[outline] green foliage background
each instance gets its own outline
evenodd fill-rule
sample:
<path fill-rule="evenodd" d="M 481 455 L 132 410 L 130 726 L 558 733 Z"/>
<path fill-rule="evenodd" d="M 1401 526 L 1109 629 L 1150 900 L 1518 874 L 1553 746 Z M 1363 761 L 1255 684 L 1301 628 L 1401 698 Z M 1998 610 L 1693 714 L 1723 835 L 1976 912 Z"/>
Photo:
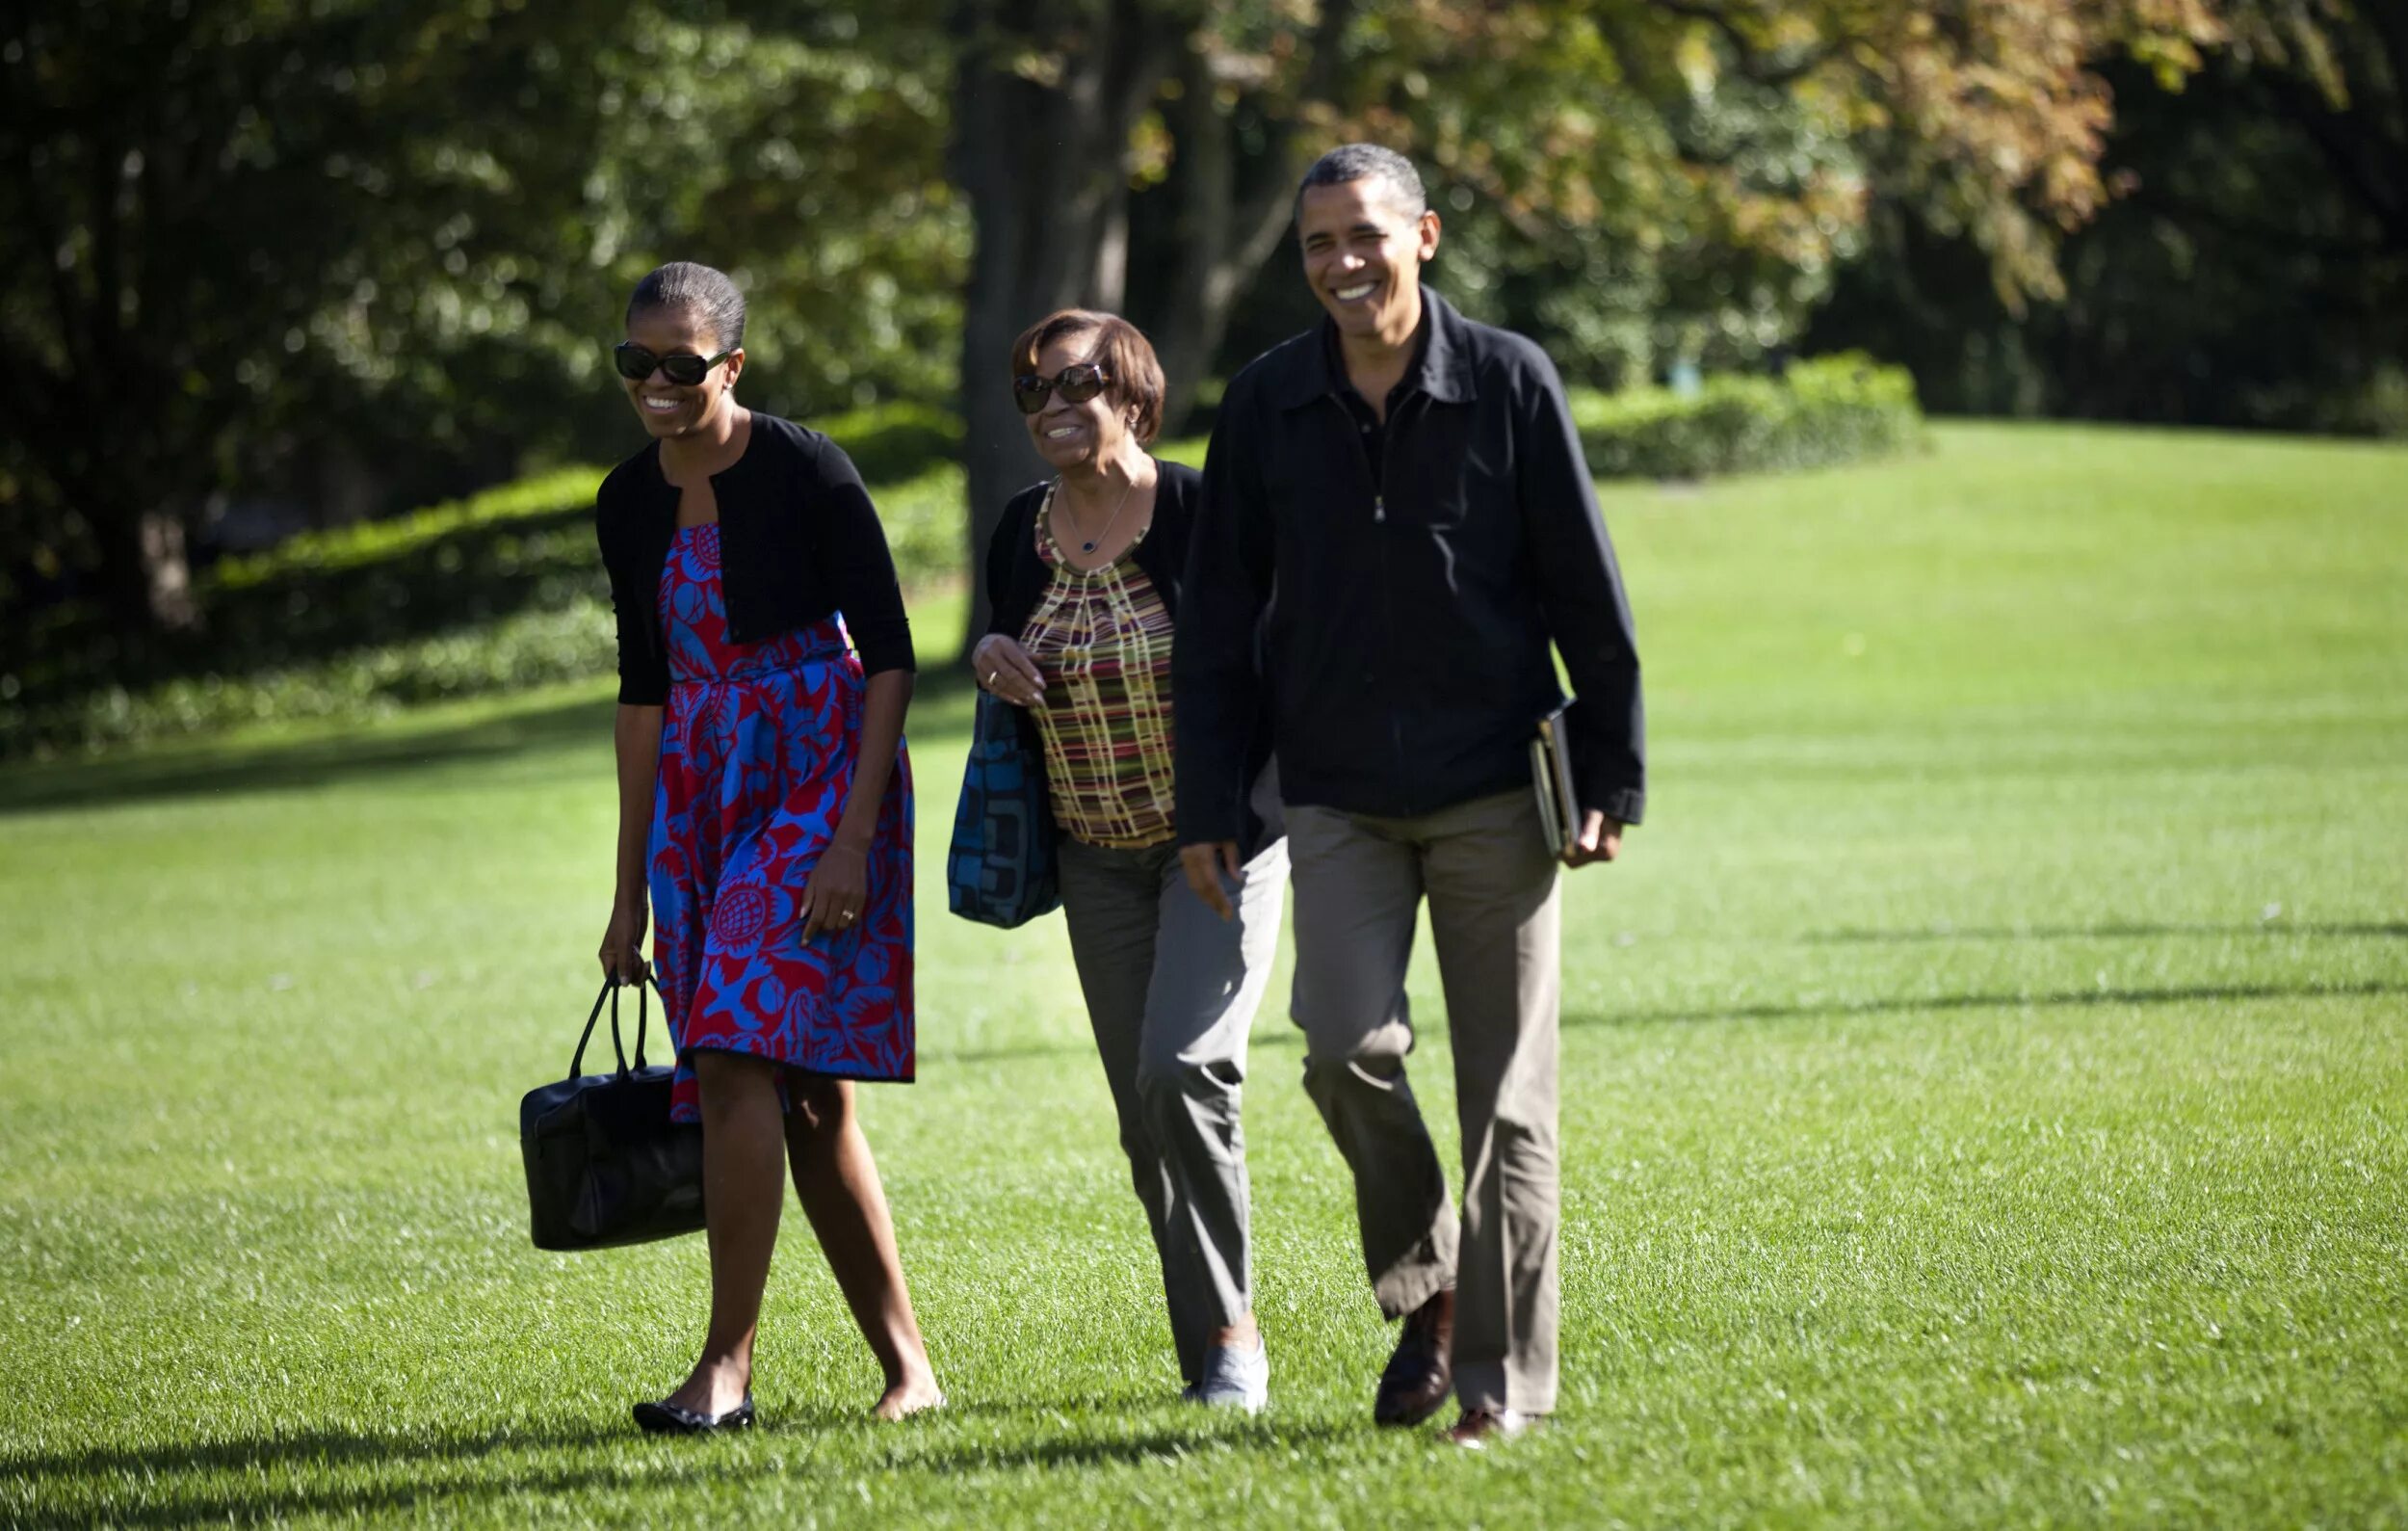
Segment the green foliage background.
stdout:
<path fill-rule="evenodd" d="M 1054 302 L 1112 302 L 1168 339 L 1182 399 L 1319 315 L 1279 232 L 1300 157 L 1349 135 L 1400 145 L 1423 166 L 1447 231 L 1432 280 L 1474 315 L 1537 334 L 1574 383 L 1624 390 L 1677 372 L 1774 373 L 1797 352 L 1861 351 L 1907 365 L 1940 407 L 2389 433 L 2408 428 L 2407 27 L 2354 0 L 1953 8 L 1922 0 L 1623 0 L 1453 6 L 1434 0 L 1087 0 L 1038 9 L 966 3 L 442 0 L 399 9 L 359 0 L 186 0 L 136 7 L 28 0 L 0 22 L 0 710 L 44 704 L 62 672 L 97 666 L 128 692 L 182 675 L 195 643 L 258 670 L 311 632 L 312 610 L 267 615 L 206 565 L 289 528 L 385 515 L 624 450 L 626 422 L 603 356 L 633 281 L 672 256 L 726 267 L 753 293 L 746 402 L 808 420 L 900 405 L 967 418 L 969 430 L 896 436 L 890 481 L 936 488 L 939 457 L 965 462 L 958 541 L 1026 462 L 1008 405 L 957 374 Z M 1653 474 L 1823 462 L 1831 433 L 1766 429 L 1786 403 L 1736 380 L 1699 415 L 1629 399 L 1600 465 Z M 380 640 L 405 646 L 492 614 L 469 582 L 458 606 Z M 1034 182 L 1060 142 L 1087 131 L 1073 177 Z M 1128 98 L 1084 118 L 1074 101 L 1111 88 Z M 993 96 L 1017 112 L 992 123 L 967 103 Z M 62 642 L 97 612 L 103 643 Z M 406 602 L 447 599 L 432 574 Z"/>
<path fill-rule="evenodd" d="M 105 617 L 88 608 L 56 607 L 39 617 L 33 652 L 0 699 L 0 758 L 216 732 L 252 723 L 337 718 L 364 721 L 421 703 L 603 674 L 615 664 L 614 627 L 591 534 L 591 497 L 601 467 L 561 468 L 403 516 L 295 537 L 269 552 L 221 561 L 200 577 L 209 628 L 139 668 L 127 662 Z M 1714 378 L 1693 396 L 1663 389 L 1573 392 L 1574 414 L 1592 468 L 1608 477 L 1681 479 L 1820 466 L 1909 451 L 1922 441 L 1922 417 L 1905 372 L 1843 356 L 1792 366 L 1784 378 Z M 852 455 L 874 493 L 900 575 L 908 587 L 931 587 L 962 575 L 961 470 L 951 459 L 960 427 L 941 411 L 908 405 L 852 411 L 814 422 Z M 1206 443 L 1194 438 L 1157 445 L 1164 457 L 1201 464 Z M 922 653 L 931 656 L 950 635 L 921 627 Z"/>

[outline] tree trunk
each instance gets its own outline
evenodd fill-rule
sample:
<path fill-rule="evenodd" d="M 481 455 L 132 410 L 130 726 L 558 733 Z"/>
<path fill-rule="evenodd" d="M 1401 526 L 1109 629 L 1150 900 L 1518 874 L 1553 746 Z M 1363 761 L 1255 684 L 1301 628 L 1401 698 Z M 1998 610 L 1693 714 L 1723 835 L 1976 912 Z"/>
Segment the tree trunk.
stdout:
<path fill-rule="evenodd" d="M 97 562 L 94 593 L 110 618 L 115 640 L 135 668 L 147 661 L 164 634 L 198 627 L 200 613 L 192 589 L 183 518 L 167 510 L 94 509 L 107 503 L 96 496 L 104 490 L 78 496 L 92 531 Z"/>
<path fill-rule="evenodd" d="M 151 510 L 142 514 L 139 524 L 144 596 L 153 623 L 166 630 L 186 631 L 200 626 L 200 613 L 192 586 L 186 523 L 181 515 L 163 510 Z"/>
<path fill-rule="evenodd" d="M 1169 384 L 1165 419 L 1183 421 L 1224 336 L 1233 306 L 1264 261 L 1271 256 L 1289 224 L 1289 201 L 1296 172 L 1285 129 L 1275 133 L 1276 150 L 1256 166 L 1242 194 L 1235 117 L 1216 100 L 1209 80 L 1189 86 L 1178 132 L 1176 247 L 1180 252 L 1169 290 L 1149 330 Z"/>
<path fill-rule="evenodd" d="M 964 660 L 989 620 L 982 576 L 986 552 L 1006 500 L 1044 472 L 1008 389 L 1008 347 L 1021 329 L 1060 306 L 1118 306 L 1126 274 L 1129 135 L 1185 40 L 1185 32 L 1136 0 L 1117 0 L 1086 9 L 1073 26 L 1046 31 L 1046 17 L 998 0 L 961 0 L 958 31 L 966 40 L 955 86 L 956 178 L 969 198 L 976 233 L 964 319 L 960 372 L 967 495 L 966 537 L 972 590 L 969 623 L 959 653 Z M 1054 78 L 1038 79 L 1013 66 L 1030 55 L 1050 55 L 1060 65 Z"/>
<path fill-rule="evenodd" d="M 1177 198 L 1172 244 L 1179 253 L 1168 289 L 1147 326 L 1168 385 L 1164 417 L 1174 429 L 1185 417 L 1210 361 L 1220 329 L 1198 300 L 1214 273 L 1226 266 L 1235 192 L 1237 152 L 1227 114 L 1220 108 L 1208 58 L 1191 49 L 1180 68 L 1182 91 L 1174 125 L 1176 151 L 1170 189 Z"/>
<path fill-rule="evenodd" d="M 1148 329 L 1169 383 L 1165 419 L 1182 421 L 1227 331 L 1232 310 L 1265 262 L 1272 257 L 1290 224 L 1295 185 L 1303 169 L 1296 126 L 1309 108 L 1331 103 L 1339 78 L 1339 41 L 1353 13 L 1355 0 L 1323 0 L 1296 100 L 1269 105 L 1224 100 L 1211 59 L 1193 48 L 1181 60 L 1181 104 L 1174 119 L 1175 248 L 1180 251 L 1168 292 Z M 1241 113 L 1259 110 L 1265 119 L 1256 134 L 1244 134 Z M 1251 157 L 1240 153 L 1241 136 L 1260 137 L 1265 146 Z"/>

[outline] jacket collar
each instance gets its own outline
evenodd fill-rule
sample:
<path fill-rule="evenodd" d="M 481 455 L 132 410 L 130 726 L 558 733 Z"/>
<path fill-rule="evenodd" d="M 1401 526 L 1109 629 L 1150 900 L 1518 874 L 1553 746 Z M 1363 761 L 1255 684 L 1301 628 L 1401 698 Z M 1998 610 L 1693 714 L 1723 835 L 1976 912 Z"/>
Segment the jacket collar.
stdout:
<path fill-rule="evenodd" d="M 1444 404 L 1469 403 L 1477 398 L 1474 362 L 1467 321 L 1426 283 L 1420 288 L 1424 313 L 1415 362 L 1407 375 L 1413 388 Z M 1335 322 L 1325 316 L 1316 330 L 1299 338 L 1295 358 L 1280 381 L 1276 402 L 1284 409 L 1299 408 L 1348 385 L 1342 369 L 1333 359 L 1341 355 Z"/>

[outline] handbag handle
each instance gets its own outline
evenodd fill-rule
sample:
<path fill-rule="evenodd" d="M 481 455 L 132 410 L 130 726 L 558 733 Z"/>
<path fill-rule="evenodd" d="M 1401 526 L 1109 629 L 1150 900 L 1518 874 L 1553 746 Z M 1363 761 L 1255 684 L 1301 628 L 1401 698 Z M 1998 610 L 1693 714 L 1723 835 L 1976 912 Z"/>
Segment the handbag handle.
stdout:
<path fill-rule="evenodd" d="M 620 986 L 606 977 L 582 1032 L 567 1077 L 573 1080 L 582 1075 L 582 1061 L 605 1003 L 610 1006 L 612 1023 L 612 1039 L 618 1075 L 625 1077 L 630 1071 L 620 1028 L 617 995 Z M 645 992 L 646 987 L 658 993 L 657 981 L 648 970 L 639 987 L 639 1027 L 634 1067 L 637 1070 L 646 1068 L 645 1046 L 648 1028 L 648 999 Z"/>

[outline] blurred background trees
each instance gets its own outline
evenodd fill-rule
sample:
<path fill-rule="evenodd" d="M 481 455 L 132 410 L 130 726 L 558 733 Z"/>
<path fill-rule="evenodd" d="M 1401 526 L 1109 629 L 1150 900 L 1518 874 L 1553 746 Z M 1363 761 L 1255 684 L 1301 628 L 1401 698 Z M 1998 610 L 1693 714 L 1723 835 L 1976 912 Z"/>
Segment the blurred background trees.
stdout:
<path fill-rule="evenodd" d="M 604 354 L 633 280 L 671 252 L 739 269 L 764 296 L 748 337 L 760 387 L 798 409 L 947 392 L 964 227 L 942 172 L 946 54 L 920 29 L 865 40 L 852 16 L 814 6 L 756 26 L 701 7 L 583 5 L 174 2 L 158 5 L 38 4 L 13 13 L 1 43 L 0 324 L 10 424 L 0 462 L 0 599 L 64 590 L 108 602 L 129 645 L 195 617 L 181 598 L 183 551 L 237 496 L 272 514 L 280 501 L 315 523 L 403 508 L 550 460 L 615 456 L 625 436 Z"/>
<path fill-rule="evenodd" d="M 187 573 L 194 555 L 425 502 L 550 463 L 611 459 L 631 441 L 603 358 L 629 285 L 662 258 L 699 258 L 736 271 L 755 297 L 748 399 L 806 418 L 896 400 L 957 412 L 974 545 L 1005 494 L 1036 471 L 1001 382 L 1009 335 L 1054 305 L 1118 306 L 1158 337 L 1181 406 L 1316 312 L 1282 247 L 1294 179 L 1310 154 L 1345 137 L 1375 137 L 1418 157 L 1449 231 L 1433 279 L 1473 313 L 1540 334 L 1572 379 L 1610 387 L 1680 371 L 1766 369 L 1794 352 L 1862 347 L 1907 363 L 1941 409 L 2356 431 L 2408 431 L 2402 285 L 2408 248 L 2407 18 L 2370 0 L 893 0 L 886 6 L 494 0 L 21 2 L 0 23 L 0 606 L 105 603 L 130 654 L 198 620 Z"/>
<path fill-rule="evenodd" d="M 2169 83 L 2130 58 L 2104 66 L 2116 112 L 2103 158 L 2115 196 L 2063 242 L 2052 302 L 2017 303 L 1996 291 L 1951 224 L 1906 199 L 1876 204 L 1865 257 L 1847 270 L 1805 334 L 1809 346 L 1865 346 L 1912 365 L 1927 404 L 1952 411 L 2408 436 L 2408 7 L 2275 3 L 2227 7 L 2227 42 Z"/>

